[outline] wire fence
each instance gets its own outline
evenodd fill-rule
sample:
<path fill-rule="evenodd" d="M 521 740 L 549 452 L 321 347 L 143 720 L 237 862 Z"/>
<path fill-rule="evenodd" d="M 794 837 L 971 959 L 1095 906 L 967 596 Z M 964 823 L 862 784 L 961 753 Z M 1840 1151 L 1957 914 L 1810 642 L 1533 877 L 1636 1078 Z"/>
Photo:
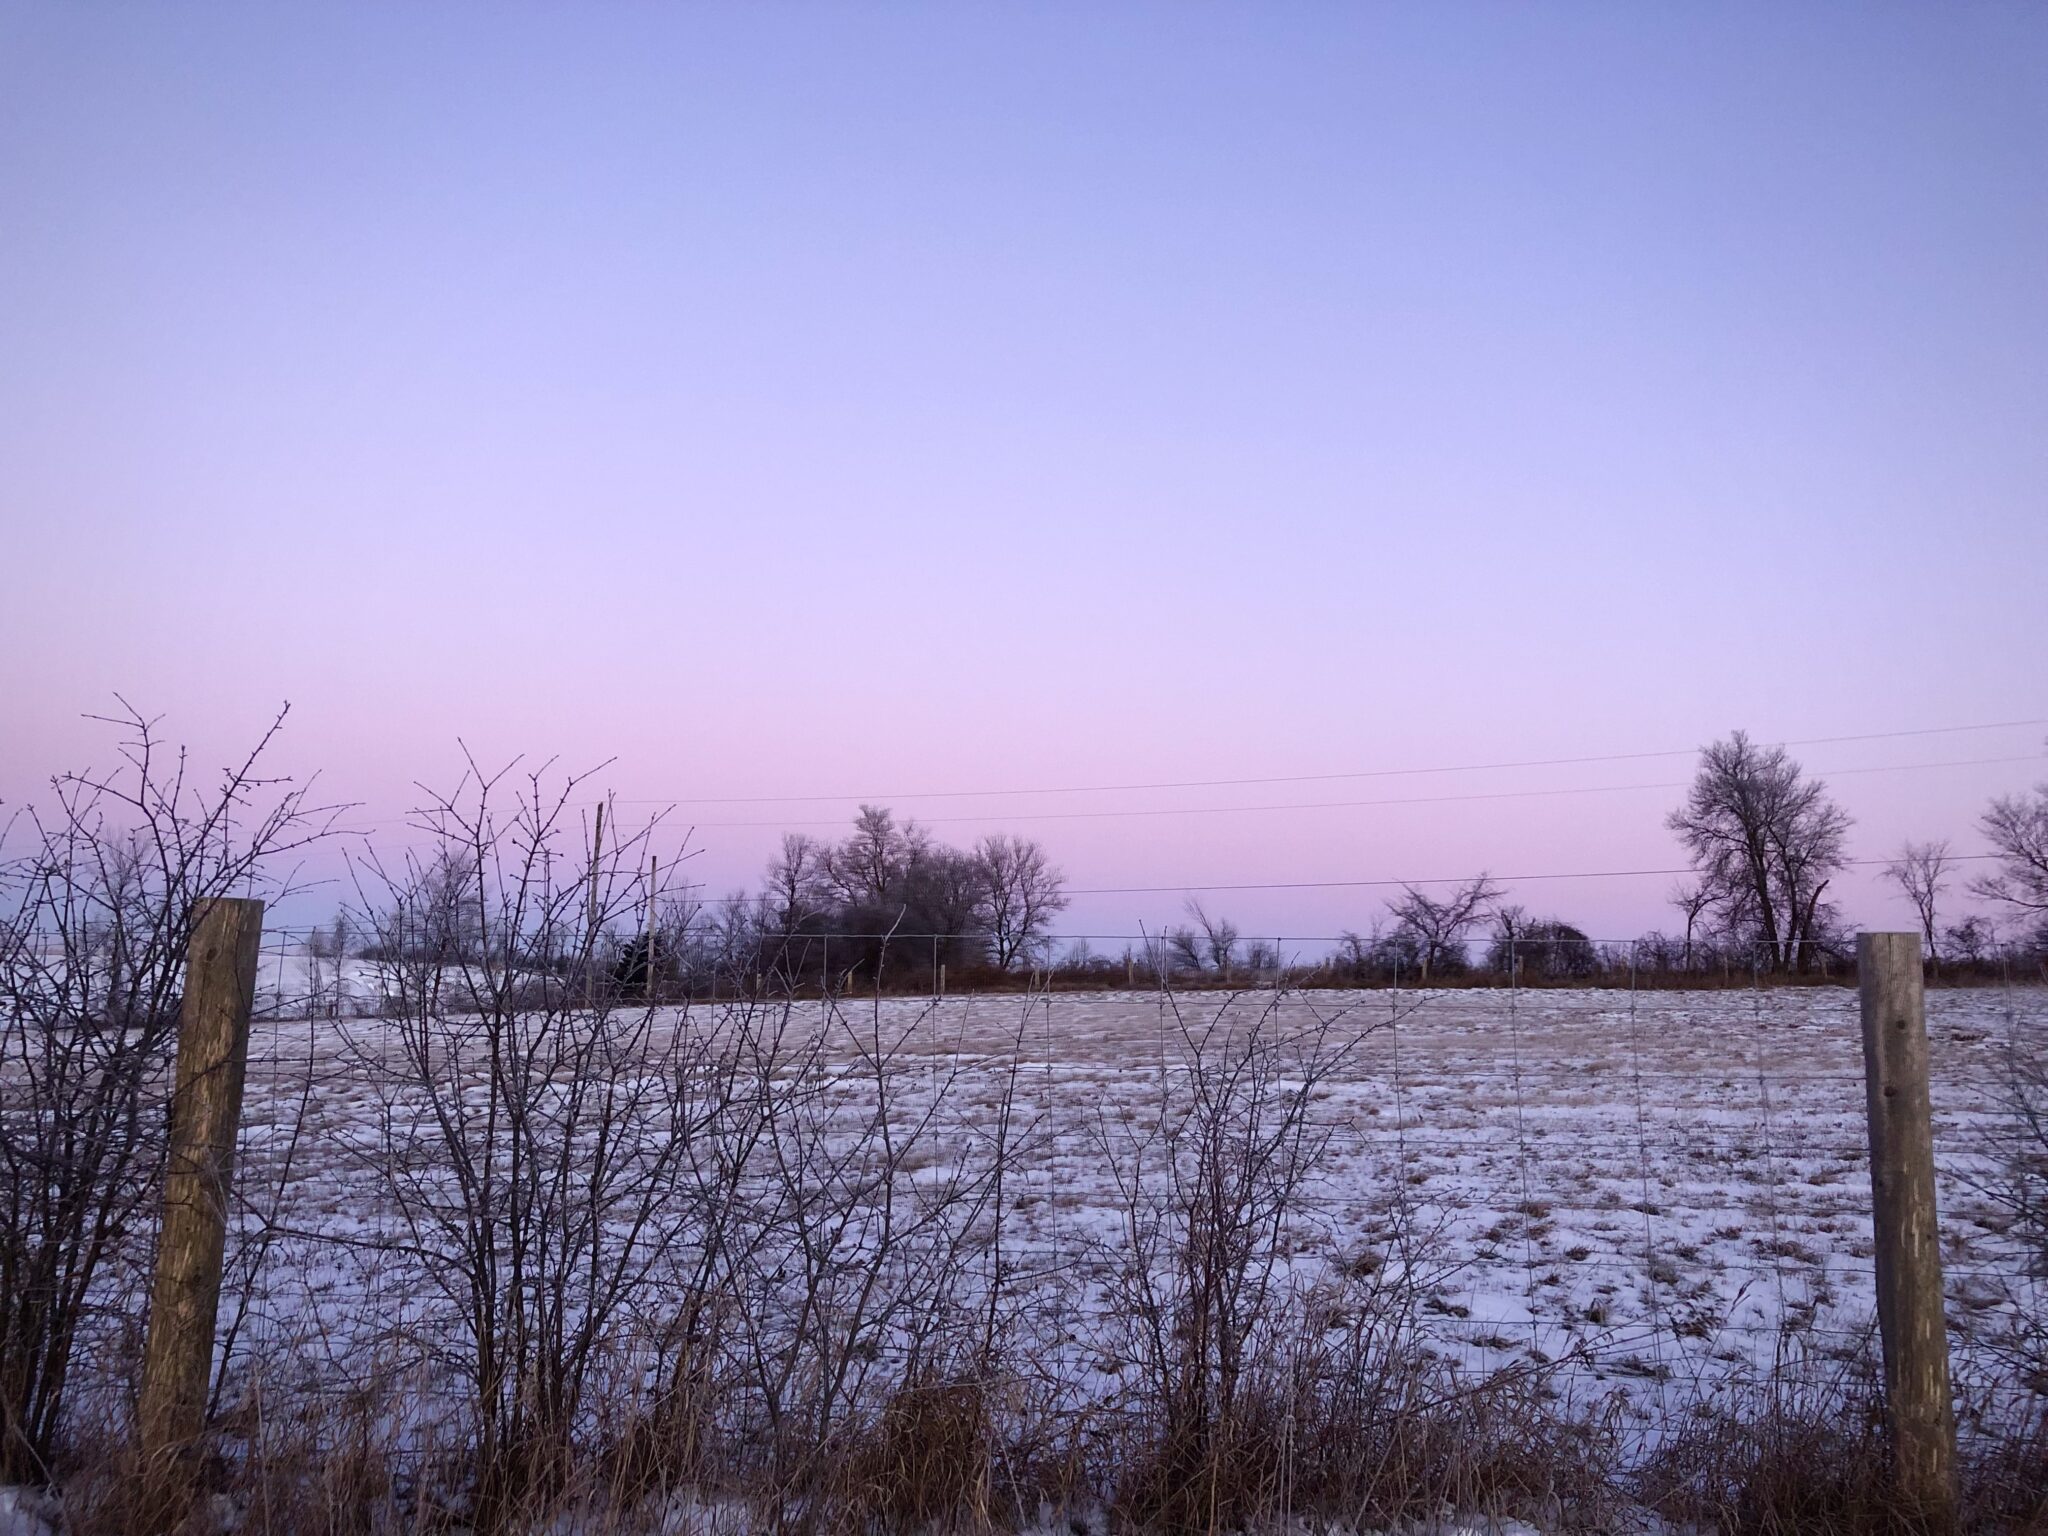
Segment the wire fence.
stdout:
<path fill-rule="evenodd" d="M 1035 939 L 1003 963 L 993 959 L 989 935 L 973 929 L 945 933 L 800 927 L 787 932 L 764 931 L 760 918 L 731 930 L 704 916 L 711 903 L 693 904 L 646 927 L 571 936 L 558 968 L 576 970 L 621 1000 L 664 1003 L 1113 990 L 1246 991 L 1365 988 L 1531 990 L 1546 987 L 1669 990 L 1854 984 L 1852 941 L 1797 941 L 1768 947 L 1716 938 L 1657 935 L 1632 939 L 1491 937 L 1474 958 L 1471 944 L 1447 942 L 1433 959 L 1398 935 L 1228 933 L 1229 954 L 1217 958 L 1209 935 L 1183 928 L 1131 933 L 1072 933 Z M 364 945 L 361 930 L 328 925 L 267 928 L 258 1011 L 323 1010 L 331 1016 L 378 1010 L 389 962 L 408 957 L 404 946 Z M 1929 985 L 2004 987 L 2048 983 L 2048 949 L 1989 945 L 1927 964 Z M 481 963 L 486 955 L 428 923 L 413 955 L 433 953 L 455 964 Z"/>
<path fill-rule="evenodd" d="M 1603 946 L 1602 986 L 1523 984 L 1542 964 L 1425 987 L 1398 975 L 1369 988 L 1280 957 L 1266 967 L 1177 973 L 1146 934 L 1114 937 L 1110 984 L 1084 987 L 1044 966 L 968 991 L 931 936 L 877 936 L 816 935 L 848 968 L 671 976 L 668 988 L 611 969 L 587 1016 L 633 1015 L 654 1068 L 733 1061 L 708 1047 L 747 1038 L 767 1093 L 789 1095 L 793 1148 L 834 1202 L 848 1251 L 804 1255 L 811 1234 L 755 1232 L 761 1285 L 800 1284 L 764 1255 L 816 1261 L 804 1283 L 830 1290 L 832 1265 L 897 1286 L 946 1285 L 954 1313 L 1003 1308 L 1007 1367 L 1113 1414 L 1143 1361 L 1133 1341 L 1133 1300 L 1172 1291 L 1170 1229 L 1191 1187 L 1190 1113 L 1229 1098 L 1230 1131 L 1255 1145 L 1290 1092 L 1301 1098 L 1285 1190 L 1254 1191 L 1252 1279 L 1285 1310 L 1344 1286 L 1380 1299 L 1428 1353 L 1471 1378 L 1534 1369 L 1566 1400 L 1607 1399 L 1646 1434 L 1684 1409 L 1800 1368 L 1843 1375 L 1869 1370 L 1876 1353 L 1869 1169 L 1856 994 L 1766 970 L 1693 988 L 1653 985 L 1627 944 Z M 466 1032 L 458 987 L 425 1011 L 400 962 L 322 955 L 290 929 L 266 936 L 251 1052 L 218 1393 L 247 1391 L 250 1362 L 290 1360 L 309 1386 L 403 1380 L 424 1423 L 465 1328 L 438 1244 L 460 1236 L 424 1192 L 446 1188 L 447 1116 L 490 1099 L 490 1064 L 419 1031 Z M 1949 1326 L 1958 1374 L 1977 1416 L 2022 1413 L 2039 1395 L 2044 1244 L 2039 1215 L 2048 999 L 2026 960 L 2008 958 L 1978 986 L 1931 989 L 1928 1008 Z M 933 1342 L 914 1321 L 929 1298 L 880 1317 L 856 1343 L 862 1372 L 909 1372 Z M 673 1348 L 673 1295 L 661 1288 L 610 1367 L 632 1378 Z M 876 1258 L 877 1210 L 949 1248 L 958 1271 L 939 1279 L 932 1252 Z M 739 1181 L 720 1189 L 801 1222 L 786 1159 L 760 1178 L 785 1180 L 774 1201 Z M 704 1254 L 694 1235 L 659 1260 L 678 1286 Z M 650 1220 L 703 1225 L 680 1185 Z M 584 1028 L 573 996 L 561 1027 Z"/>

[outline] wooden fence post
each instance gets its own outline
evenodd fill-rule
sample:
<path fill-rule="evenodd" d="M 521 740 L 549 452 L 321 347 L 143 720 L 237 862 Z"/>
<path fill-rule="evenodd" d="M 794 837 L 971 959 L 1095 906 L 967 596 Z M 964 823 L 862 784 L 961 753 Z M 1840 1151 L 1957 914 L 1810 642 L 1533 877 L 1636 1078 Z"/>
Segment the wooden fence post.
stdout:
<path fill-rule="evenodd" d="M 221 898 L 203 903 L 195 910 L 182 999 L 164 1197 L 138 1414 L 142 1449 L 150 1458 L 173 1457 L 195 1443 L 203 1429 L 212 1371 L 217 1307 L 223 1272 L 229 1188 L 243 1092 L 264 907 L 261 900 Z"/>
<path fill-rule="evenodd" d="M 1951 1392 L 1934 1172 L 1927 1041 L 1919 935 L 1911 933 L 1863 933 L 1857 943 L 1872 1181 L 1876 1288 L 1895 1476 L 1901 1502 L 1938 1529 L 1952 1529 L 1956 1518 L 1956 1430 Z"/>

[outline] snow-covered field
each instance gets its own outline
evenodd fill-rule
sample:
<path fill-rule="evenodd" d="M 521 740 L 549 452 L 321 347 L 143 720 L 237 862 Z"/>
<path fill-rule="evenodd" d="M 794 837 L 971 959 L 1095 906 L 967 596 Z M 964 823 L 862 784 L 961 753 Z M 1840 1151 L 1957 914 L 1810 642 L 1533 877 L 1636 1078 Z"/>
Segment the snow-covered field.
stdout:
<path fill-rule="evenodd" d="M 1873 1286 L 1862 1068 L 1855 992 L 1819 987 L 1717 992 L 1551 990 L 1045 995 L 789 1005 L 792 1037 L 823 1033 L 822 1060 L 841 1070 L 845 1136 L 858 1136 L 873 1076 L 860 1044 L 891 1041 L 887 1069 L 903 1117 L 926 1124 L 927 1150 L 906 1176 L 937 1180 L 985 1143 L 1006 1093 L 1014 1105 L 1016 1162 L 998 1232 L 1019 1291 L 1044 1290 L 1035 1349 L 1057 1351 L 1082 1387 L 1117 1373 L 1114 1280 L 1158 1126 L 1186 1105 L 1191 1037 L 1218 1049 L 1253 1025 L 1347 1046 L 1337 1069 L 1315 1088 L 1309 1118 L 1321 1142 L 1302 1208 L 1280 1244 L 1280 1280 L 1304 1285 L 1337 1266 L 1409 1277 L 1431 1347 L 1478 1368 L 1549 1359 L 1567 1388 L 1592 1395 L 1620 1387 L 1640 1420 L 1797 1355 L 1814 1362 L 1869 1358 Z M 275 1224 L 238 1346 L 290 1341 L 339 1371 L 398 1327 L 448 1327 L 374 1168 L 394 1122 L 420 1107 L 376 1080 L 395 1026 L 359 1018 L 260 1022 L 252 1052 L 243 1147 L 246 1258 L 261 1216 Z M 1988 1194 L 2020 1130 L 2010 1094 L 2012 1052 L 2039 1058 L 2048 1042 L 2048 990 L 1935 990 L 1929 1000 L 1947 1284 L 1960 1381 L 1989 1384 L 2016 1318 L 2040 1313 L 2040 1282 Z M 733 1029 L 732 1004 L 665 1015 L 664 1032 Z"/>

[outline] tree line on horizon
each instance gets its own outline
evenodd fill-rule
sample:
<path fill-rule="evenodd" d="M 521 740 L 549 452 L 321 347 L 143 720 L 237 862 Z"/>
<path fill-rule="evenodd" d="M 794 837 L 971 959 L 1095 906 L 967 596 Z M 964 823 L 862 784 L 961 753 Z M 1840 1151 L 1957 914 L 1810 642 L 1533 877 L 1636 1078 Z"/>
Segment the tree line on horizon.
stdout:
<path fill-rule="evenodd" d="M 1532 916 L 1485 873 L 1438 895 L 1406 885 L 1367 934 L 1346 931 L 1334 963 L 1358 980 L 1450 980 L 1475 971 L 1562 981 L 1630 967 L 1658 974 L 1734 968 L 1801 974 L 1852 959 L 1855 938 L 1827 893 L 1849 861 L 1845 840 L 1853 822 L 1820 779 L 1808 776 L 1783 746 L 1760 746 L 1739 730 L 1705 748 L 1687 796 L 1664 821 L 1684 849 L 1695 873 L 1668 894 L 1681 920 L 1676 933 L 1656 929 L 1626 944 L 1599 943 L 1561 916 Z M 1978 820 L 1996 868 L 1962 887 L 1993 910 L 1941 921 L 1960 862 L 1947 841 L 1906 841 L 1882 872 L 1915 907 L 1927 959 L 1937 964 L 1982 965 L 2005 943 L 2023 954 L 2048 958 L 2048 781 L 2026 794 L 1995 797 Z M 1191 903 L 1196 928 L 1172 932 L 1171 951 L 1195 965 L 1229 955 L 1233 928 Z M 1476 962 L 1471 950 L 1475 935 L 1484 941 Z"/>
<path fill-rule="evenodd" d="M 1057 936 L 1053 925 L 1070 904 L 1065 878 L 1039 841 L 1000 832 L 956 848 L 888 807 L 863 804 L 842 840 L 785 833 L 758 886 L 708 902 L 684 896 L 667 902 L 653 927 L 621 932 L 614 949 L 620 976 L 644 983 L 651 956 L 671 976 L 878 978 L 1055 970 L 1071 977 L 1252 976 L 1302 968 L 1271 939 L 1246 935 L 1235 922 L 1191 898 L 1182 920 L 1111 956 Z M 1633 967 L 1654 974 L 1756 969 L 1797 975 L 1846 963 L 1855 941 L 1830 893 L 1848 865 L 1849 813 L 1780 746 L 1761 745 L 1739 730 L 1705 748 L 1684 801 L 1665 817 L 1694 871 L 1667 894 L 1679 921 L 1621 944 L 1598 942 L 1564 915 L 1531 913 L 1485 872 L 1442 891 L 1405 884 L 1364 931 L 1344 930 L 1336 950 L 1316 963 L 1323 972 L 1357 981 L 1447 981 L 1481 974 L 1563 982 Z M 1982 964 L 2002 948 L 2048 957 L 2048 782 L 2028 793 L 1994 798 L 1977 823 L 1991 850 L 1992 872 L 1958 883 L 1959 859 L 1948 841 L 1906 841 L 1882 873 L 1912 903 L 1930 961 L 1963 966 Z M 465 892 L 476 879 L 455 849 L 431 881 L 447 910 L 436 942 L 461 941 Z M 1989 912 L 1954 914 L 1950 899 L 1960 891 L 1988 905 Z M 340 919 L 325 952 L 355 951 Z"/>
<path fill-rule="evenodd" d="M 1668 894 L 1679 923 L 1622 944 L 1601 943 L 1563 916 L 1532 913 L 1486 873 L 1442 891 L 1406 884 L 1365 932 L 1347 930 L 1320 970 L 1358 981 L 1447 981 L 1479 973 L 1563 982 L 1633 967 L 1652 974 L 1754 969 L 1796 975 L 1842 965 L 1853 957 L 1854 938 L 1829 892 L 1849 863 L 1846 839 L 1853 823 L 1822 780 L 1808 775 L 1782 746 L 1760 745 L 1740 730 L 1704 749 L 1687 795 L 1665 819 L 1695 872 Z M 869 804 L 840 843 L 787 833 L 757 892 L 737 892 L 703 913 L 696 941 L 677 950 L 715 967 L 721 955 L 763 974 L 839 964 L 809 953 L 832 939 L 845 966 L 882 966 L 887 935 L 905 935 L 894 962 L 908 972 L 946 964 L 958 971 L 1049 968 L 1077 977 L 1252 976 L 1299 968 L 1274 939 L 1245 935 L 1236 923 L 1191 898 L 1182 921 L 1115 955 L 1095 955 L 1083 939 L 1060 946 L 1051 926 L 1068 904 L 1063 876 L 1036 841 L 994 833 L 967 849 L 949 848 L 916 822 Z M 1954 915 L 1959 860 L 1947 841 L 1907 841 L 1882 873 L 1914 906 L 1930 962 L 1981 965 L 2005 946 L 2048 957 L 2048 782 L 2026 794 L 1996 797 L 1978 820 L 1996 867 L 1959 887 L 1992 911 Z"/>

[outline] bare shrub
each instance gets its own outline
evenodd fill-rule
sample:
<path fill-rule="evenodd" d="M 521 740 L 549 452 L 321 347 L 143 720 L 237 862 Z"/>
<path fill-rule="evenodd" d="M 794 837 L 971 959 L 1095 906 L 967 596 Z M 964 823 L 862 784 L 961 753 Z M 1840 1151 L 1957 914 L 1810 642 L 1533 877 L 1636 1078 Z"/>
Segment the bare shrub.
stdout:
<path fill-rule="evenodd" d="M 116 767 L 61 775 L 53 781 L 51 805 L 17 813 L 0 842 L 0 1059 L 0 1483 L 48 1477 L 75 1368 L 94 1344 L 118 1345 L 146 1290 L 144 1239 L 160 1193 L 167 1094 L 186 950 L 197 905 L 226 895 L 280 895 L 268 872 L 274 859 L 325 834 L 334 812 L 311 807 L 305 789 L 265 775 L 264 762 L 284 719 L 281 712 L 243 760 L 205 788 L 149 720 L 123 704 Z"/>
<path fill-rule="evenodd" d="M 721 1315 L 717 1347 L 732 1409 L 725 1423 L 779 1520 L 815 1524 L 848 1507 L 901 1504 L 907 1495 L 873 1473 L 876 1444 L 890 1444 L 903 1415 L 930 1412 L 937 1393 L 948 1420 L 1002 1364 L 1009 1280 L 1001 1233 L 1006 1198 L 1005 1172 L 1025 1131 L 1014 1122 L 1014 1069 L 993 1103 L 970 1112 L 954 1071 L 912 1049 L 929 1035 L 922 1017 L 891 1025 L 878 999 L 865 1013 L 827 1004 L 815 1029 L 800 1030 L 793 1007 L 732 1010 L 720 1025 L 739 1054 L 743 1112 L 717 1128 L 734 1139 L 711 1162 L 732 1170 L 719 1191 L 720 1235 L 704 1284 L 736 1302 Z M 851 1491 L 842 1479 L 864 1465 L 867 1479 Z"/>
<path fill-rule="evenodd" d="M 370 863 L 358 925 L 371 934 L 391 1025 L 359 1042 L 360 1063 L 376 1091 L 380 1139 L 366 1156 L 388 1195 L 396 1233 L 433 1299 L 411 1331 L 417 1348 L 463 1383 L 471 1453 L 467 1497 L 474 1522 L 489 1527 L 565 1488 L 592 1381 L 644 1336 L 639 1313 L 689 1232 L 673 1210 L 687 1167 L 683 1149 L 724 1107 L 696 1042 L 645 1003 L 625 1003 L 608 954 L 607 926 L 655 898 L 638 883 L 653 829 L 572 843 L 571 802 L 582 780 L 531 775 L 513 790 L 473 767 L 454 794 L 435 798 L 414 817 L 431 842 L 394 867 Z"/>
<path fill-rule="evenodd" d="M 2001 1282 L 2014 1326 L 1996 1346 L 2020 1386 L 2033 1393 L 2048 1393 L 2048 1321 L 2032 1303 L 2034 1284 L 2048 1276 L 2048 1063 L 2039 1040 L 2015 1035 L 2006 1043 L 2004 1091 L 2008 1115 L 1989 1170 L 1967 1176 L 1968 1183 L 1989 1209 L 1998 1226 L 2019 1245 L 2024 1271 Z"/>
<path fill-rule="evenodd" d="M 1610 1417 L 1564 1405 L 1549 1385 L 1560 1363 L 1535 1361 L 1473 1378 L 1430 1352 L 1418 1324 L 1421 1305 L 1456 1263 L 1403 1216 L 1390 1233 L 1392 1256 L 1353 1254 L 1315 1218 L 1341 1126 L 1313 1110 L 1364 1037 L 1389 1023 L 1341 1007 L 1296 1025 L 1304 998 L 1194 1016 L 1170 998 L 1173 1058 L 1163 1066 L 1158 1117 L 1134 1121 L 1109 1110 L 1098 1115 L 1095 1144 L 1115 1183 L 1123 1230 L 1102 1256 L 1108 1268 L 1105 1345 L 1121 1387 L 1103 1407 L 1116 1425 L 1097 1449 L 1114 1512 L 1132 1525 L 1169 1531 L 1241 1529 L 1297 1517 L 1363 1526 L 1463 1510 L 1582 1516 L 1608 1506 L 1619 1457 Z"/>
<path fill-rule="evenodd" d="M 477 1528 L 498 1529 L 547 1511 L 706 1487 L 743 1491 L 781 1524 L 815 1528 L 865 1511 L 887 1520 L 986 1505 L 988 1416 L 976 1406 L 1002 1355 L 1008 1280 L 1001 1237 L 1005 1171 L 1019 1135 L 1010 1087 L 977 1105 L 931 1051 L 929 1022 L 873 1003 L 766 1001 L 754 989 L 715 1008 L 656 1009 L 606 937 L 613 917 L 647 922 L 639 886 L 648 832 L 579 847 L 568 812 L 578 781 L 528 779 L 502 808 L 500 778 L 475 773 L 415 818 L 437 842 L 366 882 L 358 928 L 375 935 L 388 1022 L 356 1040 L 353 1068 L 375 1091 L 379 1135 L 357 1157 L 391 1211 L 384 1234 L 363 1240 L 396 1255 L 422 1281 L 393 1331 L 452 1384 L 464 1453 L 435 1477 L 434 1498 Z M 453 894 L 447 871 L 464 870 L 471 887 Z"/>
<path fill-rule="evenodd" d="M 1163 1064 L 1157 1120 L 1135 1123 L 1102 1112 L 1092 1133 L 1114 1184 L 1123 1230 L 1109 1260 L 1109 1351 L 1138 1383 L 1115 1491 L 1118 1508 L 1129 1518 L 1174 1529 L 1212 1528 L 1248 1517 L 1269 1484 L 1275 1449 L 1253 1385 L 1253 1364 L 1274 1348 L 1291 1306 L 1284 1256 L 1304 1215 L 1308 1186 L 1332 1135 L 1309 1114 L 1316 1090 L 1347 1058 L 1364 1030 L 1343 1013 L 1315 1015 L 1309 1028 L 1290 1027 L 1273 1002 L 1240 1027 L 1228 1005 L 1199 1020 L 1170 997 L 1174 1061 Z"/>

